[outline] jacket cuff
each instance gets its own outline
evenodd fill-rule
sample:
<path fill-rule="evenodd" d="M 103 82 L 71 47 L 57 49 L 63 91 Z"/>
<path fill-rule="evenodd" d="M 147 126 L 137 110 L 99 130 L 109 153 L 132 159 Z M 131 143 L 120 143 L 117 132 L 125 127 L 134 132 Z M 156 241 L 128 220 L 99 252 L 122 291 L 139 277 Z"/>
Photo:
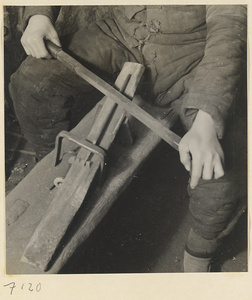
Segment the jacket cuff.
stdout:
<path fill-rule="evenodd" d="M 54 24 L 57 18 L 61 7 L 59 6 L 26 6 L 24 10 L 24 12 L 22 20 L 22 30 L 25 30 L 30 18 L 35 15 L 44 15 L 48 17 Z"/>
<path fill-rule="evenodd" d="M 203 94 L 196 93 L 198 94 L 191 93 L 189 98 L 185 102 L 182 107 L 182 111 L 183 119 L 185 120 L 186 124 L 185 124 L 188 129 L 191 127 L 199 110 L 203 111 L 209 114 L 214 122 L 216 132 L 219 139 L 223 138 L 225 130 L 225 126 L 228 115 L 229 109 L 225 109 L 225 102 L 220 100 L 220 96 L 209 95 L 202 93 Z M 201 100 L 204 99 L 204 101 Z"/>

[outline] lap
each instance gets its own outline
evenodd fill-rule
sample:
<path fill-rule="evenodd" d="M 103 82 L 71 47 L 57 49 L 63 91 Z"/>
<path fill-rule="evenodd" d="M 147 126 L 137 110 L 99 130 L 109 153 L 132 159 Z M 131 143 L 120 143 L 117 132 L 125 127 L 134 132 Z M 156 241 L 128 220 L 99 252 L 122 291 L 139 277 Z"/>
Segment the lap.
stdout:
<path fill-rule="evenodd" d="M 116 41 L 102 32 L 99 27 L 95 25 L 88 30 L 84 28 L 67 36 L 61 38 L 61 41 L 63 50 L 71 55 L 92 71 L 104 78 L 113 80 L 117 75 L 126 61 L 135 61 L 135 59 L 126 48 Z M 21 86 L 25 89 L 33 89 L 36 85 L 36 90 L 38 93 L 46 91 L 49 95 L 54 93 L 60 89 L 64 90 L 65 95 L 75 93 L 76 89 L 86 84 L 86 82 L 56 59 L 38 59 L 28 56 L 21 65 L 16 73 L 12 75 L 11 82 L 17 86 Z"/>

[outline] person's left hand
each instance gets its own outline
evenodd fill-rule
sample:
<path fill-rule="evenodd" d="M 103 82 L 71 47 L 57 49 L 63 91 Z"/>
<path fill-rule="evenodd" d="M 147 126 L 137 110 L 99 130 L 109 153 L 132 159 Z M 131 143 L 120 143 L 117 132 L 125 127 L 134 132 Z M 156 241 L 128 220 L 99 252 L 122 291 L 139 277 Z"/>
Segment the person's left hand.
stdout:
<path fill-rule="evenodd" d="M 198 113 L 193 124 L 191 128 L 184 136 L 181 140 L 179 146 L 180 159 L 182 164 L 184 165 L 187 171 L 191 172 L 191 179 L 190 184 L 191 188 L 195 188 L 198 183 L 200 178 L 203 178 L 205 180 L 209 180 L 213 178 L 218 179 L 224 175 L 224 155 L 215 130 L 214 123 L 210 115 L 202 111 L 198 111 Z"/>

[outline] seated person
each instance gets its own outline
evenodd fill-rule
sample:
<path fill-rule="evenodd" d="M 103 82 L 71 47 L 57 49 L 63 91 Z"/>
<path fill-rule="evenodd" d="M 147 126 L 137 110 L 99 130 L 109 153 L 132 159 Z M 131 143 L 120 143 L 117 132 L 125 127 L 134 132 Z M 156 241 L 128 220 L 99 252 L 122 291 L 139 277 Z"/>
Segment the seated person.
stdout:
<path fill-rule="evenodd" d="M 24 32 L 21 41 L 28 56 L 15 74 L 11 76 L 10 93 L 14 103 L 16 114 L 26 138 L 32 143 L 39 156 L 43 156 L 53 149 L 56 135 L 61 131 L 71 129 L 71 119 L 74 106 L 82 112 L 93 88 L 59 62 L 51 59 L 43 40 L 49 39 L 85 65 L 93 72 L 112 83 L 126 61 L 142 63 L 146 69 L 140 93 L 144 100 L 154 105 L 171 107 L 178 113 L 187 132 L 183 137 L 179 146 L 180 160 L 190 174 L 189 194 L 192 225 L 185 248 L 184 272 L 206 272 L 210 270 L 211 259 L 218 249 L 221 238 L 234 218 L 238 204 L 246 195 L 246 182 L 244 173 L 246 164 L 244 143 L 246 132 L 238 131 L 242 123 L 240 116 L 245 108 L 244 98 L 240 94 L 242 75 L 246 70 L 246 7 L 237 5 L 221 6 L 172 6 L 110 6 L 108 12 L 108 16 L 90 25 L 88 29 L 82 28 L 66 36 L 59 37 L 54 25 L 61 7 L 26 7 L 23 16 Z M 79 14 L 87 8 L 84 6 L 79 9 Z"/>

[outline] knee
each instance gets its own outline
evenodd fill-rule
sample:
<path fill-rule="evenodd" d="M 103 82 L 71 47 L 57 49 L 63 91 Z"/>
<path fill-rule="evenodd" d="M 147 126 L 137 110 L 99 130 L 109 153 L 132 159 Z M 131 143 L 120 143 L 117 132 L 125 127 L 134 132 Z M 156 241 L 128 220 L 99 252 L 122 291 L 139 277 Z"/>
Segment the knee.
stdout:
<path fill-rule="evenodd" d="M 190 198 L 190 206 L 189 206 L 193 221 L 193 227 L 194 231 L 204 238 L 208 239 L 212 239 L 216 237 L 219 233 L 225 229 L 236 207 L 238 199 L 235 195 L 234 191 L 235 187 L 233 182 L 225 177 L 219 180 L 205 181 L 202 180 L 198 186 L 193 190 L 189 190 Z"/>
<path fill-rule="evenodd" d="M 29 55 L 23 62 L 15 73 L 11 76 L 10 81 L 9 88 L 10 94 L 14 102 L 15 102 L 21 98 L 23 102 L 27 96 L 35 94 L 40 94 L 45 92 L 47 86 L 53 84 L 53 82 L 51 74 L 54 73 L 56 74 L 59 73 L 59 62 L 55 60 L 39 59 L 34 58 Z"/>
<path fill-rule="evenodd" d="M 38 60 L 30 57 L 27 57 L 25 61 L 21 64 L 17 71 L 13 74 L 12 75 L 10 79 L 9 89 L 10 95 L 14 103 L 14 105 L 18 105 L 21 101 L 22 102 L 24 106 L 27 99 L 28 102 L 28 95 L 33 93 L 35 92 L 39 82 L 40 81 L 37 75 L 38 71 L 38 70 L 42 69 Z"/>

